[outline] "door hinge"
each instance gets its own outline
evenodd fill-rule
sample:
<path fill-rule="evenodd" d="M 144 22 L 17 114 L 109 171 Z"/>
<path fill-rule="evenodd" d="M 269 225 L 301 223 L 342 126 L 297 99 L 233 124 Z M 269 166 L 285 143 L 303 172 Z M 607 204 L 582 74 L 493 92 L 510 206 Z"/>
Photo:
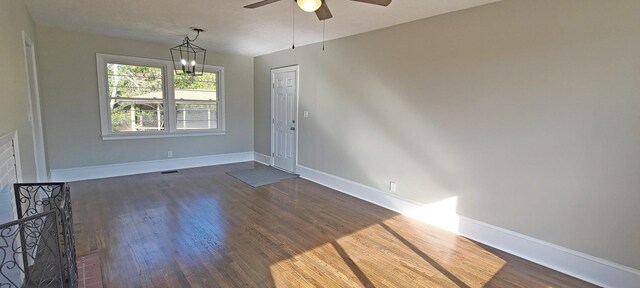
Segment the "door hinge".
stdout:
<path fill-rule="evenodd" d="M 275 157 L 275 153 L 272 153 L 272 157 Z"/>
<path fill-rule="evenodd" d="M 272 88 L 275 88 L 275 83 L 272 83 Z"/>
<path fill-rule="evenodd" d="M 272 118 L 272 123 L 275 123 L 275 118 Z"/>

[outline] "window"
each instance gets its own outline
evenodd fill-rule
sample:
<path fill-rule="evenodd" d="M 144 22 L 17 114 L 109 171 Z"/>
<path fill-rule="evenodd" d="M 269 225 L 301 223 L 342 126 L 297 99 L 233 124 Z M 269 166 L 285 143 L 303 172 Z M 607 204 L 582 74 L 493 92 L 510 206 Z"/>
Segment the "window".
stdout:
<path fill-rule="evenodd" d="M 127 65 L 114 63 L 107 63 L 108 91 L 108 108 L 110 111 L 111 133 L 125 132 L 148 131 L 165 131 L 164 118 L 163 73 L 162 68 L 156 67 Z"/>
<path fill-rule="evenodd" d="M 224 68 L 215 66 L 206 66 L 204 75 L 196 77 L 185 75 L 175 75 L 171 61 L 166 61 L 101 54 L 97 54 L 99 91 L 102 133 L 103 139 L 115 139 L 204 135 L 224 135 Z"/>
<path fill-rule="evenodd" d="M 217 92 L 217 72 L 206 72 L 201 76 L 194 77 L 187 75 L 174 75 L 175 97 L 177 116 L 177 129 L 217 129 L 218 125 L 217 114 L 218 101 Z"/>

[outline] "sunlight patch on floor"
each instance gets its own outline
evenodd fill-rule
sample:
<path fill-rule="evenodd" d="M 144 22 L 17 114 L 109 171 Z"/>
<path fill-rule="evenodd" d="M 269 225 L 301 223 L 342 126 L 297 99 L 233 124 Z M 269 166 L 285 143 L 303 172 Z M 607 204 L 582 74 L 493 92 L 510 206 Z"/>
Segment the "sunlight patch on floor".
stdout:
<path fill-rule="evenodd" d="M 346 285 L 356 287 L 360 286 L 357 278 L 351 271 L 348 265 L 340 256 L 331 243 L 326 243 L 322 245 L 306 251 L 291 258 L 280 261 L 270 266 L 271 274 L 276 287 L 319 287 L 341 286 Z"/>
<path fill-rule="evenodd" d="M 430 230 L 428 226 L 410 226 L 411 231 L 406 231 L 407 218 L 403 216 L 397 217 L 372 225 L 343 237 L 328 242 L 271 265 L 270 270 L 276 287 L 344 287 L 483 287 L 506 264 L 504 260 L 490 253 L 469 240 L 456 236 L 451 233 L 437 229 Z M 440 243 L 446 238 L 450 243 Z"/>

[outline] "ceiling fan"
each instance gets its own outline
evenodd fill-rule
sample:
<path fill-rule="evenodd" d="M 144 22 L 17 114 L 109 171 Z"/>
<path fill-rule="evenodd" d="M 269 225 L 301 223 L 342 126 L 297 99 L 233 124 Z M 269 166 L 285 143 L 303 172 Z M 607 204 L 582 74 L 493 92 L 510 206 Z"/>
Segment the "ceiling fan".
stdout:
<path fill-rule="evenodd" d="M 327 5 L 324 0 L 294 0 L 298 5 L 301 9 L 307 12 L 315 12 L 319 20 L 324 20 L 332 18 L 332 15 Z M 393 0 L 350 0 L 360 2 L 383 6 L 388 6 Z M 263 0 L 243 7 L 251 9 L 259 7 L 277 2 L 282 0 Z"/>

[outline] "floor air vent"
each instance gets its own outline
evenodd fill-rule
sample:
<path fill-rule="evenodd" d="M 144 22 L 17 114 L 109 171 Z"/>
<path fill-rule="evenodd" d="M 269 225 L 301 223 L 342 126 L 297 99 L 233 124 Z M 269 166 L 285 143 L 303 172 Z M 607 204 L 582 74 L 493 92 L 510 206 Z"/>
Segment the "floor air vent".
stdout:
<path fill-rule="evenodd" d="M 178 172 L 177 170 L 174 170 L 170 171 L 164 171 L 160 173 L 162 174 L 171 174 L 178 173 Z"/>

